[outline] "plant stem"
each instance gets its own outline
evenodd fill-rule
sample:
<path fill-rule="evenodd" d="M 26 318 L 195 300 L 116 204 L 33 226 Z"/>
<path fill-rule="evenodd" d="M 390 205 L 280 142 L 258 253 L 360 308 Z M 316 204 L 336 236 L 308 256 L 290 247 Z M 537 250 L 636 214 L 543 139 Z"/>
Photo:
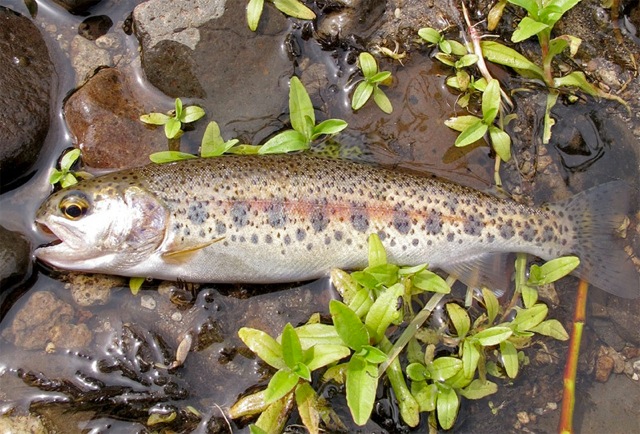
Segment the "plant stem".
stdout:
<path fill-rule="evenodd" d="M 567 434 L 573 432 L 573 418 L 575 402 L 575 389 L 578 359 L 579 355 L 582 333 L 586 320 L 586 305 L 588 289 L 588 284 L 585 280 L 580 280 L 577 293 L 572 332 L 569 345 L 569 349 L 563 377 L 563 395 L 560 418 L 558 429 L 558 433 Z"/>
<path fill-rule="evenodd" d="M 543 62 L 544 79 L 547 87 L 552 88 L 554 84 L 551 64 L 552 60 L 552 56 L 549 55 L 550 29 L 543 29 L 538 35 L 538 39 L 541 47 L 541 51 Z"/>
<path fill-rule="evenodd" d="M 388 369 L 386 370 L 387 376 L 395 394 L 403 421 L 411 427 L 417 426 L 420 420 L 419 411 L 419 405 L 411 393 L 405 381 L 404 375 L 399 361 L 396 356 L 388 365 Z M 385 336 L 379 343 L 380 349 L 386 352 L 391 351 L 393 347 L 390 341 Z"/>

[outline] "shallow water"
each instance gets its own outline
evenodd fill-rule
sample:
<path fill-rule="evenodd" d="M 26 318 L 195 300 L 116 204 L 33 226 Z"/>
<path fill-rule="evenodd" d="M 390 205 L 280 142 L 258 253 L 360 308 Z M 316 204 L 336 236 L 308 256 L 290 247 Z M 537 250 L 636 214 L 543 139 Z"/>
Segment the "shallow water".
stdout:
<path fill-rule="evenodd" d="M 261 287 L 218 285 L 193 294 L 183 287 L 179 293 L 187 300 L 180 309 L 168 293 L 155 291 L 159 282 L 148 282 L 140 295 L 133 297 L 123 282 L 104 305 L 83 307 L 76 304 L 60 277 L 36 264 L 29 284 L 12 290 L 11 298 L 2 298 L 0 334 L 10 328 L 19 312 L 33 295 L 48 291 L 73 310 L 71 324 L 91 330 L 91 343 L 81 349 L 67 350 L 62 347 L 19 348 L 5 337 L 0 340 L 0 412 L 33 410 L 48 417 L 58 429 L 68 432 L 131 432 L 143 429 L 149 413 L 178 410 L 180 424 L 205 432 L 205 423 L 226 427 L 220 408 L 228 408 L 245 389 L 266 382 L 266 369 L 244 350 L 235 333 L 240 326 L 252 326 L 276 334 L 286 322 L 302 323 L 312 312 L 324 309 L 333 294 L 326 279 L 308 284 Z M 394 72 L 394 84 L 385 90 L 396 110 L 388 117 L 370 103 L 354 116 L 348 105 L 354 54 L 343 47 L 326 51 L 313 39 L 298 39 L 301 55 L 295 72 L 305 75 L 304 60 L 326 66 L 328 83 L 313 103 L 322 108 L 325 116 L 346 119 L 351 128 L 335 140 L 348 145 L 363 146 L 375 161 L 416 171 L 433 173 L 482 190 L 493 189 L 493 161 L 487 148 L 455 149 L 451 145 L 457 136 L 442 123 L 456 113 L 454 96 L 443 84 L 447 71 L 431 61 L 428 53 L 415 52 L 405 66 L 387 60 L 379 67 Z M 68 43 L 85 17 L 68 14 L 52 2 L 42 1 L 35 22 L 42 30 L 56 68 L 55 90 L 51 103 L 52 111 L 51 128 L 30 181 L 0 196 L 0 220 L 6 228 L 26 234 L 34 247 L 47 239 L 33 225 L 35 210 L 50 191 L 49 173 L 63 150 L 73 145 L 61 112 L 64 99 L 77 85 L 67 54 Z M 638 163 L 634 138 L 617 134 L 625 126 L 607 126 L 608 118 L 592 106 L 576 117 L 573 111 L 557 128 L 587 146 L 569 154 L 562 141 L 549 147 L 548 156 L 557 167 L 565 188 L 580 188 L 598 181 L 620 178 L 637 183 Z M 526 390 L 545 387 L 543 381 L 558 382 L 562 366 L 557 364 L 518 378 L 519 394 L 505 395 L 526 402 Z M 104 1 L 89 10 L 92 15 L 108 15 L 115 25 L 108 31 L 123 34 L 120 23 L 139 1 Z M 143 96 L 159 107 L 171 107 L 172 99 L 164 96 L 146 82 L 137 62 L 122 67 L 133 78 Z M 485 402 L 464 405 L 455 431 L 471 432 L 490 410 Z M 385 398 L 376 410 L 374 421 L 391 432 L 401 432 L 392 396 Z M 161 365 L 170 365 L 183 339 L 194 339 L 194 350 L 188 354 L 184 367 L 169 370 Z M 525 183 L 518 171 L 510 167 L 505 175 L 506 190 L 521 191 Z M 205 125 L 199 125 L 183 139 L 183 149 L 194 153 Z M 2 4 L 28 16 L 23 1 L 1 0 Z M 512 430 L 513 420 L 506 419 L 502 424 L 494 418 L 488 425 L 491 429 Z M 124 35 L 123 52 L 137 49 L 136 37 Z M 538 202 L 552 198 L 552 193 L 543 189 L 532 190 Z M 186 406 L 192 406 L 202 413 L 202 423 L 190 417 Z M 556 345 L 557 357 L 563 358 L 563 345 Z M 274 119 L 282 118 L 283 113 L 274 113 Z M 528 409 L 523 402 L 512 405 Z M 581 432 L 594 432 L 583 426 Z M 557 314 L 567 315 L 569 308 Z"/>

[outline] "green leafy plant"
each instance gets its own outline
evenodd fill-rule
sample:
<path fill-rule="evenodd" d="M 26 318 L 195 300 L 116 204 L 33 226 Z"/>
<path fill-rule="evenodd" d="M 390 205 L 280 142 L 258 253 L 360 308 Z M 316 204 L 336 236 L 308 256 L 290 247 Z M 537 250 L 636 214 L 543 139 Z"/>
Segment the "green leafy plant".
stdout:
<path fill-rule="evenodd" d="M 168 139 L 178 139 L 183 133 L 182 126 L 196 121 L 203 117 L 205 114 L 204 110 L 198 106 L 190 106 L 184 107 L 180 98 L 175 98 L 175 108 L 166 114 L 160 113 L 151 113 L 140 116 L 140 120 L 146 124 L 157 125 L 164 125 L 164 130 L 165 134 Z"/>
<path fill-rule="evenodd" d="M 291 403 L 296 402 L 304 424 L 312 433 L 319 432 L 319 420 L 335 424 L 337 418 L 313 390 L 310 372 L 319 369 L 325 370 L 321 380 L 345 384 L 347 403 L 355 424 L 364 425 L 370 417 L 380 379 L 385 375 L 397 399 L 402 419 L 410 426 L 418 425 L 420 412 L 429 412 L 431 420 L 446 429 L 453 427 L 462 399 L 480 399 L 496 392 L 499 384 L 487 379 L 489 375 L 498 378 L 515 378 L 527 359 L 522 350 L 536 336 L 548 336 L 563 340 L 567 339 L 566 331 L 557 320 L 547 319 L 548 307 L 525 293 L 525 287 L 535 292 L 538 285 L 547 284 L 571 272 L 579 263 L 576 257 L 560 258 L 531 268 L 530 278 L 526 279 L 526 258 L 520 254 L 516 262 L 516 292 L 511 303 L 504 309 L 491 290 L 485 288 L 475 297 L 485 312 L 472 319 L 466 307 L 452 300 L 444 305 L 452 329 L 434 330 L 423 326 L 430 313 L 450 290 L 451 279 L 447 281 L 427 269 L 427 264 L 405 268 L 389 263 L 381 240 L 374 234 L 369 237 L 369 267 L 349 274 L 339 269 L 332 272 L 332 280 L 343 300 L 332 300 L 328 306 L 333 325 L 310 322 L 295 329 L 289 324 L 277 340 L 255 329 L 242 329 L 239 336 L 259 357 L 277 370 L 266 389 L 240 399 L 231 409 L 232 418 L 260 414 L 254 432 L 278 432 L 291 410 Z M 406 328 L 393 344 L 389 339 L 392 325 Z M 416 314 L 412 307 L 430 293 L 430 298 Z M 450 350 L 435 357 L 435 345 Z M 403 367 L 398 356 L 403 352 L 408 363 Z M 525 302 L 525 307 L 514 307 L 521 296 Z M 506 319 L 515 308 L 515 318 Z M 298 393 L 308 397 L 307 401 L 298 398 Z"/>
<path fill-rule="evenodd" d="M 387 84 L 391 78 L 391 72 L 387 71 L 379 71 L 377 62 L 373 56 L 367 52 L 363 52 L 359 54 L 358 64 L 364 76 L 364 80 L 359 83 L 354 92 L 352 99 L 352 109 L 357 110 L 364 106 L 365 103 L 373 96 L 374 101 L 382 111 L 389 114 L 393 110 L 391 102 L 384 92 L 378 87 L 382 84 Z"/>
<path fill-rule="evenodd" d="M 78 182 L 78 177 L 85 178 L 90 178 L 91 176 L 89 173 L 81 171 L 77 172 L 72 171 L 72 168 L 80 157 L 81 153 L 80 149 L 74 149 L 64 154 L 60 161 L 60 169 L 54 168 L 49 178 L 49 183 L 53 185 L 59 183 L 62 188 L 65 188 L 75 184 Z"/>
<path fill-rule="evenodd" d="M 338 133 L 347 127 L 347 123 L 339 119 L 328 119 L 316 125 L 316 120 L 314 110 L 309 95 L 298 77 L 292 76 L 290 83 L 289 102 L 290 120 L 292 128 L 281 132 L 270 139 L 259 148 L 258 154 L 287 153 L 288 152 L 309 149 L 311 142 L 319 137 L 323 135 L 332 135 Z"/>
<path fill-rule="evenodd" d="M 271 0 L 275 7 L 286 15 L 296 18 L 307 20 L 315 19 L 315 13 L 299 1 L 297 0 Z M 264 6 L 264 0 L 250 0 L 247 6 L 247 20 L 249 27 L 252 31 L 256 31 Z"/>

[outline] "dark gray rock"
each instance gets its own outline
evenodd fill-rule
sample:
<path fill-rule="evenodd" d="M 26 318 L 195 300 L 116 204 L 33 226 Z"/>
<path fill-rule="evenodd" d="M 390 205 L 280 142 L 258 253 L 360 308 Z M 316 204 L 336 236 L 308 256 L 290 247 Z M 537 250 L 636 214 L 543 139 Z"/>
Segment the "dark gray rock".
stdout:
<path fill-rule="evenodd" d="M 54 0 L 54 2 L 58 4 L 64 8 L 68 11 L 73 14 L 78 14 L 86 11 L 90 7 L 97 4 L 102 0 Z"/>
<path fill-rule="evenodd" d="M 29 271 L 30 261 L 30 247 L 28 241 L 20 234 L 16 232 L 12 232 L 0 225 L 0 288 L 6 288 L 25 279 Z"/>
<path fill-rule="evenodd" d="M 3 190 L 15 180 L 23 176 L 35 162 L 49 127 L 49 115 L 50 95 L 53 67 L 45 43 L 36 27 L 26 18 L 4 7 L 0 7 L 0 87 L 0 173 L 0 186 Z"/>
<path fill-rule="evenodd" d="M 322 16 L 319 21 L 318 28 L 318 33 L 323 39 L 327 39 L 331 41 L 341 40 L 350 36 L 355 35 L 359 38 L 366 39 L 382 24 L 381 18 L 385 11 L 386 4 L 386 0 L 345 0 L 337 2 L 342 5 L 336 10 Z"/>
<path fill-rule="evenodd" d="M 246 22 L 246 1 L 232 0 L 213 2 L 152 0 L 138 6 L 134 12 L 135 29 L 142 46 L 142 65 L 147 78 L 155 86 L 169 96 L 203 98 L 202 104 L 211 120 L 218 122 L 225 137 L 239 137 L 250 143 L 257 143 L 282 126 L 277 117 L 287 110 L 288 80 L 293 73 L 293 63 L 286 57 L 285 42 L 289 24 L 284 16 L 267 2 L 257 32 L 250 32 Z M 202 8 L 210 8 L 209 15 L 202 13 Z"/>

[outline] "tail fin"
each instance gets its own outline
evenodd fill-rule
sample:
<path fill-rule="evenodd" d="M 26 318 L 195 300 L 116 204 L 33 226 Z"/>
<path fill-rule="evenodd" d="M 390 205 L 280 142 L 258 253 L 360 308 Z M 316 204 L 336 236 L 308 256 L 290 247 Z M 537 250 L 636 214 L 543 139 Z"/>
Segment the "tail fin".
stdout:
<path fill-rule="evenodd" d="M 564 212 L 573 219 L 577 233 L 577 242 L 573 252 L 580 258 L 581 264 L 573 273 L 593 285 L 614 295 L 626 298 L 640 298 L 640 273 L 632 261 L 631 257 L 624 249 L 625 240 L 618 235 L 626 214 L 630 207 L 630 187 L 622 181 L 614 181 L 596 187 L 581 193 L 565 201 L 551 206 L 551 208 Z"/>

